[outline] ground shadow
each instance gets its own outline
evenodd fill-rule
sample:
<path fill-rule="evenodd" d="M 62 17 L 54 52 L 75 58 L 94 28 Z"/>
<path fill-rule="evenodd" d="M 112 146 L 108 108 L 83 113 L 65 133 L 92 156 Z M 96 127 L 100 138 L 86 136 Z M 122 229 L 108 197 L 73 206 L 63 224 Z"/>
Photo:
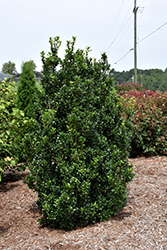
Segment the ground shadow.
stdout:
<path fill-rule="evenodd" d="M 20 172 L 16 170 L 10 170 L 3 173 L 5 174 L 2 174 L 2 179 L 0 183 L 0 184 L 10 182 L 14 182 L 18 181 L 22 179 L 27 175 L 29 174 L 29 173 L 21 171 L 22 172 Z"/>
<path fill-rule="evenodd" d="M 7 232 L 10 227 L 10 225 L 5 225 L 7 226 L 0 226 L 0 235 L 1 235 Z"/>
<path fill-rule="evenodd" d="M 14 184 L 8 185 L 8 183 L 4 182 L 0 184 L 0 192 L 7 192 L 16 187 L 20 186 L 20 184 Z"/>

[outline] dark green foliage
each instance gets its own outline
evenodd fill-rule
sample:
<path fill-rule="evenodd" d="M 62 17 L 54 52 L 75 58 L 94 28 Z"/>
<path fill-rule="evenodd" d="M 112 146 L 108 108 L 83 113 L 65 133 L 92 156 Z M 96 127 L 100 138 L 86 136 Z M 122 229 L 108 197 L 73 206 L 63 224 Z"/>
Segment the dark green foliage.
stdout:
<path fill-rule="evenodd" d="M 121 117 L 122 111 L 122 106 L 113 89 L 113 81 L 106 76 L 109 72 L 110 66 L 107 61 L 106 55 L 102 54 L 101 60 L 97 61 L 88 57 L 89 48 L 85 51 L 78 49 L 75 53 L 74 49 L 75 37 L 72 42 L 68 41 L 65 57 L 63 60 L 58 57 L 58 49 L 60 45 L 59 37 L 50 40 L 51 51 L 46 58 L 42 51 L 43 71 L 43 78 L 42 82 L 47 100 L 45 104 L 47 108 L 42 117 L 43 129 L 38 135 L 39 144 L 36 149 L 36 155 L 30 167 L 31 174 L 27 176 L 25 182 L 38 193 L 38 205 L 42 212 L 42 216 L 39 220 L 41 224 L 67 229 L 71 229 L 78 225 L 86 225 L 93 222 L 107 220 L 112 214 L 116 214 L 118 210 L 124 207 L 126 203 L 126 184 L 133 179 L 132 169 L 132 165 L 129 165 L 127 160 L 131 134 L 131 123 L 129 119 L 124 122 Z"/>
<path fill-rule="evenodd" d="M 17 87 L 17 95 L 16 104 L 18 108 L 24 112 L 25 116 L 29 117 L 30 118 L 35 118 L 40 115 L 39 114 L 40 107 L 39 106 L 39 98 L 41 93 L 38 90 L 36 86 L 36 82 L 35 77 L 33 72 L 33 68 L 31 62 L 25 62 L 22 67 L 22 73 L 21 73 Z"/>
<path fill-rule="evenodd" d="M 153 69 L 155 70 L 149 70 L 148 73 L 143 75 L 142 80 L 143 81 L 145 86 L 146 86 L 146 88 L 152 91 L 161 90 L 161 91 L 163 90 L 161 86 L 160 86 L 162 83 L 164 76 L 164 72 L 162 70 L 158 69 Z M 166 83 L 166 89 L 167 87 L 167 81 Z M 165 89 L 164 90 L 165 92 Z"/>
<path fill-rule="evenodd" d="M 119 72 L 114 70 L 113 70 L 110 76 L 114 79 L 115 84 L 120 84 L 130 82 L 132 82 L 134 74 L 134 69 L 130 69 L 132 70 Z"/>

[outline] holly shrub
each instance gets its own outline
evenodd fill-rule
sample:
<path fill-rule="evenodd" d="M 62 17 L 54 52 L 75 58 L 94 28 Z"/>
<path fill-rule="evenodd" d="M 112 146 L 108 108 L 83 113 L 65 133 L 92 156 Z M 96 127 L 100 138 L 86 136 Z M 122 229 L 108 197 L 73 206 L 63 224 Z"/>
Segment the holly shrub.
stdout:
<path fill-rule="evenodd" d="M 131 155 L 142 154 L 152 155 L 161 154 L 167 152 L 167 92 L 164 93 L 159 91 L 154 92 L 150 91 L 142 92 L 144 91 L 129 91 L 122 95 L 125 100 L 124 105 L 127 109 L 131 103 L 133 107 L 133 125 L 134 123 L 133 129 L 133 133 L 131 145 Z M 123 117 L 126 118 L 126 116 L 124 113 Z"/>
<path fill-rule="evenodd" d="M 58 58 L 58 50 L 61 43 L 58 37 L 50 39 L 51 49 L 47 56 L 42 51 L 43 71 L 42 73 L 43 77 L 42 82 L 46 98 L 46 109 L 42 115 L 43 129 L 38 135 L 39 144 L 36 149 L 36 154 L 31 165 L 29 167 L 30 173 L 25 180 L 29 187 L 38 193 L 38 199 L 37 203 L 42 212 L 42 216 L 39 220 L 40 224 L 67 229 L 71 229 L 78 225 L 82 226 L 99 221 L 107 220 L 111 215 L 116 214 L 118 210 L 123 208 L 126 203 L 126 184 L 133 179 L 132 167 L 127 160 L 131 137 L 131 126 L 130 113 L 128 114 L 129 118 L 124 121 L 121 117 L 123 106 L 116 95 L 116 91 L 113 88 L 113 80 L 107 77 L 110 67 L 108 63 L 106 55 L 102 54 L 101 59 L 97 61 L 87 56 L 90 49 L 74 51 L 75 38 L 71 41 L 67 41 L 67 47 L 64 59 Z"/>

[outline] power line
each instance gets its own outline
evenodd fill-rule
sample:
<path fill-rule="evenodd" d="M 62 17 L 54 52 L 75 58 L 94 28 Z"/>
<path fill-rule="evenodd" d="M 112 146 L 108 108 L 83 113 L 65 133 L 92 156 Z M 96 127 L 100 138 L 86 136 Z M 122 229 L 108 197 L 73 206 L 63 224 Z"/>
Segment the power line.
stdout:
<path fill-rule="evenodd" d="M 165 22 L 165 23 L 155 30 L 145 37 L 137 42 L 137 44 L 141 42 L 147 38 L 149 37 L 160 29 L 167 24 L 167 22 Z"/>
<path fill-rule="evenodd" d="M 149 37 L 160 29 L 167 24 L 167 22 L 164 23 L 164 24 L 159 27 L 154 31 L 142 39 L 137 42 L 137 44 L 141 42 L 147 38 Z M 113 64 L 116 64 L 126 57 L 133 49 L 134 51 L 134 48 L 131 48 L 125 55 L 116 62 Z"/>
<path fill-rule="evenodd" d="M 130 23 L 125 31 L 122 35 L 117 43 L 113 48 L 112 46 L 112 51 L 115 47 L 118 48 L 116 47 L 120 48 L 116 50 L 118 51 L 116 51 L 115 50 L 113 55 L 117 54 L 117 52 L 121 50 L 120 49 L 124 46 L 126 41 L 129 39 L 129 34 L 130 36 L 129 32 L 127 33 L 128 30 L 131 24 L 132 23 Z M 124 41 L 123 38 L 126 34 L 127 35 L 127 39 L 126 37 Z M 110 47 L 110 50 L 107 51 L 107 53 L 110 53 L 111 49 Z M 127 20 L 129 21 L 132 17 L 132 16 Z M 120 43 L 122 44 L 118 47 L 118 43 L 119 45 Z M 131 34 L 131 31 L 130 32 Z"/>
<path fill-rule="evenodd" d="M 134 51 L 134 48 L 131 48 L 123 57 L 113 64 L 116 64 L 126 57 L 133 49 Z"/>
<path fill-rule="evenodd" d="M 117 48 L 120 48 L 116 50 L 114 54 L 112 54 L 113 56 L 117 54 L 122 48 L 122 46 L 123 48 L 126 42 L 129 38 L 129 33 L 127 33 L 128 28 L 129 30 L 129 25 L 128 27 L 123 35 L 117 43 L 116 47 L 120 42 L 122 42 L 120 46 Z M 123 38 L 126 33 L 128 35 L 126 39 L 124 40 L 121 39 Z M 110 53 L 110 51 L 107 52 Z M 114 46 L 113 49 L 115 48 Z"/>
<path fill-rule="evenodd" d="M 118 18 L 122 8 L 123 3 L 122 2 L 118 12 L 116 19 L 112 27 L 112 29 L 106 42 L 104 43 L 106 44 L 110 37 L 113 32 L 114 29 Z M 124 0 L 121 1 L 124 2 Z"/>
<path fill-rule="evenodd" d="M 156 0 L 153 0 L 151 3 L 146 9 L 140 17 L 139 19 L 141 19 L 141 16 L 142 18 L 145 13 L 151 6 L 155 1 Z M 143 0 L 142 4 L 144 2 Z"/>
<path fill-rule="evenodd" d="M 140 3 L 141 7 L 144 2 L 145 2 L 146 4 L 147 0 L 143 0 L 141 4 Z"/>
<path fill-rule="evenodd" d="M 165 22 L 165 23 L 152 32 L 148 35 L 142 39 L 135 43 L 137 44 L 141 42 L 149 37 L 153 34 L 156 33 L 156 32 L 167 24 L 167 22 Z M 116 64 L 122 60 L 133 50 L 135 49 L 133 48 L 131 48 L 127 53 L 116 62 L 113 64 Z M 118 33 L 115 38 L 109 46 L 108 49 L 109 49 L 114 42 L 118 36 Z M 156 1 L 154 0 L 153 0 L 146 10 L 148 10 L 151 5 Z M 120 30 L 122 27 L 121 25 L 121 27 Z"/>
<path fill-rule="evenodd" d="M 121 33 L 118 33 L 114 39 L 108 47 L 107 49 L 108 51 L 113 44 L 117 38 Z M 119 42 L 122 41 L 122 37 L 123 38 L 126 33 L 127 35 L 127 30 L 128 30 L 130 25 L 129 25 L 123 34 L 120 38 L 118 42 L 117 41 L 117 46 Z M 123 27 L 124 28 L 129 21 L 132 17 L 133 16 L 129 17 L 129 18 Z"/>
<path fill-rule="evenodd" d="M 127 24 L 131 18 L 130 16 L 126 22 L 124 22 L 126 19 L 128 14 L 131 7 L 131 5 L 126 15 L 126 17 L 125 17 L 123 22 L 115 37 L 110 44 L 107 49 L 108 51 L 113 44 L 117 38 L 120 34 L 123 29 Z"/>

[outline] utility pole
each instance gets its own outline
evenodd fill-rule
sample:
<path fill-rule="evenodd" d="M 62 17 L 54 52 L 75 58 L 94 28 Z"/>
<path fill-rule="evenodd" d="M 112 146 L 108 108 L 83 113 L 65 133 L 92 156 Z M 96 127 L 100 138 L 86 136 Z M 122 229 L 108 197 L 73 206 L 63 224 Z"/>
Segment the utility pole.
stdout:
<path fill-rule="evenodd" d="M 138 7 L 136 7 L 136 1 L 138 0 L 134 0 L 134 10 L 133 8 L 134 16 L 134 83 L 137 83 L 137 15 Z"/>

